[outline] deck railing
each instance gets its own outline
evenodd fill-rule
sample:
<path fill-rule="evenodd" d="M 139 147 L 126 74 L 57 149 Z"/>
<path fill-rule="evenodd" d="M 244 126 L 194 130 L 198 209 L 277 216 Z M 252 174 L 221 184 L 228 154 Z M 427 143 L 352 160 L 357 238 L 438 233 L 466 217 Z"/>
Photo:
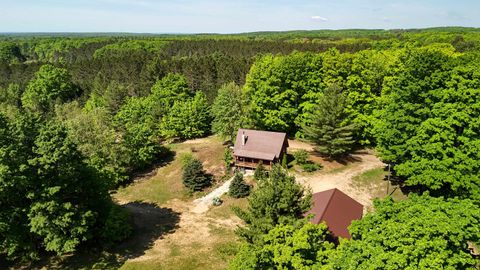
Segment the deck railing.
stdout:
<path fill-rule="evenodd" d="M 237 161 L 236 160 L 235 165 L 238 167 L 255 168 L 258 166 L 258 163 L 252 162 Z M 272 167 L 271 166 L 266 164 L 264 164 L 264 167 L 268 169 Z"/>

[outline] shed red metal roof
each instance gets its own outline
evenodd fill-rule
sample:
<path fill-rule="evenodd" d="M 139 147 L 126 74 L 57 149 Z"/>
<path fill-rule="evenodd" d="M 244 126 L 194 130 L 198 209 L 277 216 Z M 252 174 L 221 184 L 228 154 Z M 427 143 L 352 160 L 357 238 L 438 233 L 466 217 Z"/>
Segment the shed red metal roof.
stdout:
<path fill-rule="evenodd" d="M 284 143 L 288 144 L 287 137 L 286 133 L 244 129 L 239 129 L 238 131 L 234 148 L 234 155 L 244 157 L 274 161 L 273 160 L 280 157 Z M 245 142 L 242 142 L 243 138 L 246 138 Z"/>
<path fill-rule="evenodd" d="M 336 237 L 350 238 L 350 235 L 348 231 L 348 227 L 354 219 L 355 220 L 360 219 L 363 214 L 363 205 L 359 203 L 338 189 L 332 189 L 325 191 L 316 193 L 312 195 L 313 199 L 313 207 L 307 214 L 312 214 L 316 215 L 311 220 L 312 223 L 318 224 L 325 221 L 332 234 Z"/>

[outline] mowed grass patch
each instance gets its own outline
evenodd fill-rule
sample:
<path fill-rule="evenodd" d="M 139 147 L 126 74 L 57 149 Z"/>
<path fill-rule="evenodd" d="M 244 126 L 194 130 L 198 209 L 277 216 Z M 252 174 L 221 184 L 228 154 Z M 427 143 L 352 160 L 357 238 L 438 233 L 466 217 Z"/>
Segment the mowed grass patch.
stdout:
<path fill-rule="evenodd" d="M 119 188 L 114 196 L 120 202 L 138 201 L 151 202 L 161 205 L 173 199 L 178 199 L 186 201 L 194 198 L 189 195 L 188 190 L 183 186 L 182 179 L 182 169 L 181 156 L 187 153 L 191 153 L 202 162 L 207 173 L 211 174 L 216 179 L 220 179 L 223 173 L 223 153 L 225 148 L 218 137 L 213 136 L 205 138 L 179 143 L 171 144 L 167 146 L 174 154 L 173 160 L 169 163 L 157 169 L 157 173 L 153 176 L 148 178 L 138 179 L 127 187 Z"/>
<path fill-rule="evenodd" d="M 368 191 L 372 193 L 374 198 L 384 198 L 389 195 L 395 200 L 402 200 L 406 198 L 399 187 L 391 185 L 386 179 L 388 172 L 381 168 L 377 168 L 375 169 L 369 170 L 357 176 L 352 179 L 352 184 L 353 186 L 362 190 Z"/>
<path fill-rule="evenodd" d="M 207 213 L 207 216 L 213 218 L 219 219 L 223 219 L 236 218 L 236 214 L 234 213 L 233 208 L 236 207 L 243 209 L 246 209 L 248 205 L 248 201 L 247 198 L 242 198 L 236 199 L 231 197 L 227 194 L 226 194 L 221 198 L 223 202 L 220 206 L 215 206 L 210 209 Z"/>

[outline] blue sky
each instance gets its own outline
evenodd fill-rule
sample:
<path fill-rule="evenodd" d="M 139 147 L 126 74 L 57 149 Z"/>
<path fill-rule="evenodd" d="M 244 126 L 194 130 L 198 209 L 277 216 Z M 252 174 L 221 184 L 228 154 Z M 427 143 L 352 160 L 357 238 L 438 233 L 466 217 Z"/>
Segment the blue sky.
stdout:
<path fill-rule="evenodd" d="M 402 1 L 378 0 L 328 0 L 307 1 L 277 0 L 255 1 L 251 0 L 235 1 L 205 0 L 83 0 L 0 0 L 0 32 L 126 32 L 171 33 L 198 33 L 203 32 L 232 33 L 269 30 L 370 28 L 390 29 L 395 28 L 418 28 L 438 26 L 465 26 L 480 27 L 480 0 L 406 0 Z"/>

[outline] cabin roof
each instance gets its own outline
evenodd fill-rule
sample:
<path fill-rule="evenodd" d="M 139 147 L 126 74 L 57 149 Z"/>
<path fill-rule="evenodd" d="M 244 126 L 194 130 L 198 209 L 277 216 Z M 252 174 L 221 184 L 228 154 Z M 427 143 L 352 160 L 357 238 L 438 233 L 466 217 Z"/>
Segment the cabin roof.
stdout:
<path fill-rule="evenodd" d="M 275 159 L 280 157 L 284 143 L 288 144 L 287 137 L 286 133 L 278 132 L 273 132 L 256 130 L 244 129 L 238 129 L 234 150 L 234 155 L 237 156 L 257 159 L 273 161 Z M 242 143 L 243 135 L 244 135 L 246 139 L 245 143 Z"/>
<path fill-rule="evenodd" d="M 336 237 L 350 238 L 350 235 L 348 231 L 348 227 L 354 219 L 355 220 L 360 219 L 363 214 L 363 205 L 359 203 L 341 191 L 336 188 L 316 193 L 312 195 L 313 201 L 313 208 L 306 214 L 314 214 L 314 216 L 311 220 L 312 223 L 318 224 L 325 221 L 332 234 Z"/>

